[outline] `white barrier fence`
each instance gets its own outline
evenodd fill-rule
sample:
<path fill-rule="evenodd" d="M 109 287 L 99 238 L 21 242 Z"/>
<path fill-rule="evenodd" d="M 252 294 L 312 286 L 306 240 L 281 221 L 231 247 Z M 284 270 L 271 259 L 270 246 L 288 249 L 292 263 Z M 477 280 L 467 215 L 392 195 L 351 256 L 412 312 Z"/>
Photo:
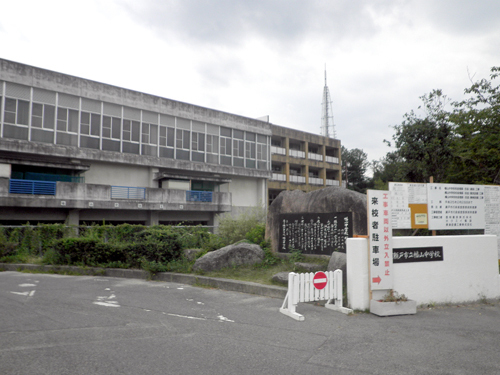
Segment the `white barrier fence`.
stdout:
<path fill-rule="evenodd" d="M 296 308 L 299 302 L 310 302 L 324 300 L 328 300 L 324 307 L 347 314 L 352 313 L 351 309 L 342 306 L 343 291 L 342 278 L 342 270 L 323 272 L 326 276 L 326 281 L 324 278 L 320 279 L 316 278 L 314 273 L 306 273 L 298 274 L 293 272 L 289 273 L 288 286 L 288 291 L 282 306 L 280 312 L 296 320 L 303 321 L 304 316 L 296 312 Z M 318 289 L 318 284 L 327 283 L 322 289 Z"/>

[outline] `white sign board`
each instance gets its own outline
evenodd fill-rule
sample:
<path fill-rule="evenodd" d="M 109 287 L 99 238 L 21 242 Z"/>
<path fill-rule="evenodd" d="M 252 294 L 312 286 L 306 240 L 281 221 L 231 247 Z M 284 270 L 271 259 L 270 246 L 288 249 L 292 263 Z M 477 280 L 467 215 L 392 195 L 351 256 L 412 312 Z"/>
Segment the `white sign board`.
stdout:
<path fill-rule="evenodd" d="M 370 262 L 370 284 L 371 290 L 393 289 L 393 273 L 392 266 L 393 262 L 392 241 L 391 208 L 391 201 L 389 191 L 372 190 L 367 190 L 368 208 L 368 223 Z"/>
<path fill-rule="evenodd" d="M 485 211 L 484 186 L 480 185 L 450 184 L 427 184 L 429 227 L 430 230 L 438 230 L 477 229 L 485 229 Z"/>
<path fill-rule="evenodd" d="M 425 183 L 401 183 L 389 182 L 389 186 L 391 202 L 391 213 L 392 227 L 395 229 L 408 229 L 412 228 L 411 221 L 411 211 L 410 204 L 427 204 L 427 188 Z"/>
<path fill-rule="evenodd" d="M 492 234 L 497 236 L 497 247 L 500 260 L 500 186 L 484 186 L 485 208 L 485 234 Z"/>

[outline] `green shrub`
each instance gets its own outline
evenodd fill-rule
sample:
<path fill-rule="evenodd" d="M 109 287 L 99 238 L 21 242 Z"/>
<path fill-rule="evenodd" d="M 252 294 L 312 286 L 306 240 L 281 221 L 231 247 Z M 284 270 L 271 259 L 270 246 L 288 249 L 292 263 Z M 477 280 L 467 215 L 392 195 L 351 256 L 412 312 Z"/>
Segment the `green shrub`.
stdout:
<path fill-rule="evenodd" d="M 210 233 L 209 234 L 209 235 L 205 240 L 202 246 L 201 245 L 202 249 L 208 252 L 220 249 L 230 244 L 218 235 Z"/>
<path fill-rule="evenodd" d="M 93 238 L 67 238 L 54 241 L 54 249 L 57 254 L 52 260 L 58 261 L 61 264 L 80 264 L 90 266 L 94 266 L 105 263 L 118 261 L 122 262 L 126 260 L 126 257 L 121 247 L 108 244 L 99 241 Z"/>
<path fill-rule="evenodd" d="M 11 256 L 15 254 L 17 250 L 17 243 L 4 241 L 6 242 L 0 242 L 0 258 L 6 257 L 7 256 Z"/>
<path fill-rule="evenodd" d="M 219 223 L 217 234 L 220 236 L 224 243 L 228 244 L 232 244 L 245 239 L 246 234 L 258 225 L 264 223 L 265 223 L 266 211 L 263 207 L 254 207 L 247 210 L 235 217 L 234 217 L 229 214 L 218 215 Z"/>
<path fill-rule="evenodd" d="M 180 244 L 182 249 L 194 249 L 203 248 L 204 244 L 208 241 L 211 233 L 207 229 L 200 226 L 194 227 L 172 227 L 172 230 L 175 230 L 179 234 L 179 238 Z"/>
<path fill-rule="evenodd" d="M 246 233 L 245 238 L 252 243 L 260 245 L 265 241 L 265 224 L 261 223 L 256 224 L 251 230 Z"/>

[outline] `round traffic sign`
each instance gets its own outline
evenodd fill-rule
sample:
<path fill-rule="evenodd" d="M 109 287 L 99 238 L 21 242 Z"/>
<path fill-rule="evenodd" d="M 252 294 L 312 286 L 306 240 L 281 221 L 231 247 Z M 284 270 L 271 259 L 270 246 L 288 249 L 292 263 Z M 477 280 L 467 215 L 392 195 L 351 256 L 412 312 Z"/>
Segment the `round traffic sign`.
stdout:
<path fill-rule="evenodd" d="M 314 277 L 313 278 L 313 284 L 316 289 L 320 290 L 324 288 L 327 284 L 327 275 L 323 272 L 320 271 L 320 272 L 315 273 Z"/>

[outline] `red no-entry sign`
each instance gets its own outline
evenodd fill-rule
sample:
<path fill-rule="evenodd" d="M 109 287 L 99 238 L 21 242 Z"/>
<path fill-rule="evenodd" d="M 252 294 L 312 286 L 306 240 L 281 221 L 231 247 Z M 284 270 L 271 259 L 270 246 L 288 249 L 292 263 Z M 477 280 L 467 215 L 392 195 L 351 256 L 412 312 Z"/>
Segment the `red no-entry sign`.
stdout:
<path fill-rule="evenodd" d="M 327 276 L 325 273 L 320 271 L 315 274 L 313 278 L 313 284 L 316 289 L 320 290 L 324 289 L 327 284 Z"/>

